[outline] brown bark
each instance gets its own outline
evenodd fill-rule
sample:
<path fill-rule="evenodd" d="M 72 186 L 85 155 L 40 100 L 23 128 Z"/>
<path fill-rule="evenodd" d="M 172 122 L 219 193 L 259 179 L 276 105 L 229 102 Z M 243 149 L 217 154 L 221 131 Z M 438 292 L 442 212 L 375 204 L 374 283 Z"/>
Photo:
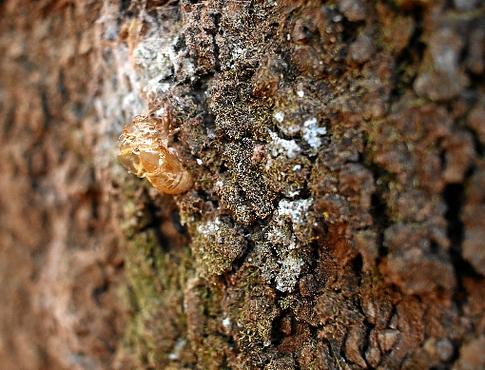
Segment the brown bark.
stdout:
<path fill-rule="evenodd" d="M 202 1 L 7 1 L 0 3 L 0 120 L 1 124 L 0 177 L 0 369 L 187 369 L 479 369 L 484 367 L 485 181 L 485 100 L 483 78 L 485 58 L 485 7 L 477 0 Z M 189 191 L 172 196 L 160 194 L 147 183 L 128 174 L 117 162 L 117 140 L 123 126 L 140 113 L 166 123 L 159 139 L 191 174 L 195 182 Z"/>

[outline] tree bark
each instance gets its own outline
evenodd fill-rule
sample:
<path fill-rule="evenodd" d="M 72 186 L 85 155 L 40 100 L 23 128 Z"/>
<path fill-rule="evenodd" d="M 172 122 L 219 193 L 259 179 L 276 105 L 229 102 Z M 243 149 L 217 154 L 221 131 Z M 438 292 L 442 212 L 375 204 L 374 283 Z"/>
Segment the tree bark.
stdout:
<path fill-rule="evenodd" d="M 485 99 L 483 78 L 485 58 L 485 6 L 478 0 L 337 0 L 333 1 L 243 0 L 173 1 L 169 0 L 23 1 L 6 0 L 0 3 L 0 119 L 1 125 L 0 176 L 0 364 L 2 369 L 474 369 L 485 368 L 485 280 Z M 164 123 L 159 139 L 195 180 L 188 192 L 166 196 L 126 171 L 118 162 L 118 138 L 124 125 L 141 115 Z"/>

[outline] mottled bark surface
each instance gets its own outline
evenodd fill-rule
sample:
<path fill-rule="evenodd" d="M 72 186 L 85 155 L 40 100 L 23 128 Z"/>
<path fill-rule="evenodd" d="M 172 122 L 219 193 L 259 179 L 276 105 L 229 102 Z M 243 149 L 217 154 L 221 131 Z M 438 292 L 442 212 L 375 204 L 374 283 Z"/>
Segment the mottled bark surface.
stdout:
<path fill-rule="evenodd" d="M 0 297 L 0 369 L 27 369 L 480 369 L 485 367 L 485 281 L 485 99 L 483 77 L 485 66 L 485 9 L 481 0 L 202 1 L 7 1 L 0 3 L 0 141 Z M 173 196 L 160 195 L 145 181 L 128 174 L 117 162 L 117 140 L 123 126 L 139 113 L 169 122 L 164 141 L 196 180 L 189 192 Z"/>

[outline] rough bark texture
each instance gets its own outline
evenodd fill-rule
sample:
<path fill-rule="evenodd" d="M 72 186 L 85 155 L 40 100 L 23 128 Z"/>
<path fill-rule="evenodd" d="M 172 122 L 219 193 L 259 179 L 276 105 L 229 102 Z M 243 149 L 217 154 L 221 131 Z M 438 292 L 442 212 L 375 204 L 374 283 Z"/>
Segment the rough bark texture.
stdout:
<path fill-rule="evenodd" d="M 485 8 L 481 0 L 466 0 L 204 1 L 125 0 L 84 1 L 5 1 L 0 4 L 0 165 L 3 173 L 0 179 L 0 369 L 362 369 L 481 369 L 485 367 L 485 155 Z M 140 113 L 170 122 L 164 139 L 195 179 L 194 186 L 184 194 L 163 197 L 145 182 L 128 174 L 116 161 L 117 139 L 124 124 Z"/>

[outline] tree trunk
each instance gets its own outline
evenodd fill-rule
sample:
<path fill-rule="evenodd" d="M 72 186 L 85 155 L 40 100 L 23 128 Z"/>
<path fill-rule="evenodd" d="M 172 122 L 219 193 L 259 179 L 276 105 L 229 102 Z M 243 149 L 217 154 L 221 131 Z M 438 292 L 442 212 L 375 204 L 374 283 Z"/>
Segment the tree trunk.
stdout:
<path fill-rule="evenodd" d="M 480 369 L 485 367 L 485 160 L 485 83 L 485 7 L 480 0 L 336 0 L 332 1 L 248 0 L 173 1 L 169 0 L 59 0 L 25 1 L 6 0 L 0 3 L 0 119 L 1 125 L 0 176 L 0 369 Z M 129 174 L 118 162 L 118 139 L 124 125 L 135 119 L 158 122 L 157 144 L 142 131 L 140 137 L 158 150 L 163 146 L 194 180 L 189 190 L 163 196 L 148 182 Z"/>

